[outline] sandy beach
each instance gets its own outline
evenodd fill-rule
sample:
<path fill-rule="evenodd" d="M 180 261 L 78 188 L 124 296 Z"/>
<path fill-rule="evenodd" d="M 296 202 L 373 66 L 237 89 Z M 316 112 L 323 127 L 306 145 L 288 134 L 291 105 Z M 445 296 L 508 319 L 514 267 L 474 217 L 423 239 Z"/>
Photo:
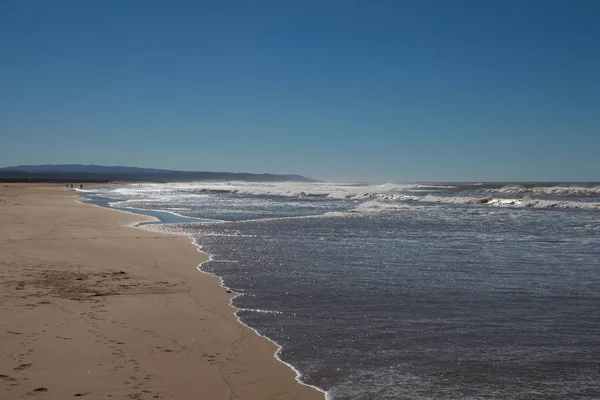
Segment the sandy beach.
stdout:
<path fill-rule="evenodd" d="M 188 237 L 160 234 L 133 227 L 132 224 L 149 218 L 79 203 L 77 194 L 60 185 L 24 184 L 0 184 L 0 399 L 38 398 L 43 399 L 62 399 L 75 397 L 98 399 L 324 399 L 322 393 L 296 382 L 294 372 L 274 358 L 275 346 L 238 322 L 229 303 L 231 295 L 220 286 L 217 278 L 198 272 L 195 267 L 207 257 L 195 248 Z"/>

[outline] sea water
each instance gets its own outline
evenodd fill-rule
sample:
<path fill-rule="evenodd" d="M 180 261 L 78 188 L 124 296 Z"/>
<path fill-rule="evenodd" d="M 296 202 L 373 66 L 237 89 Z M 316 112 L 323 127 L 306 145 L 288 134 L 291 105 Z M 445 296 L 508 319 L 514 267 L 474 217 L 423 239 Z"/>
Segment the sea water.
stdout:
<path fill-rule="evenodd" d="M 321 388 L 333 399 L 600 399 L 600 186 L 596 184 L 370 184 L 200 182 L 132 185 L 87 190 L 86 196 L 114 207 L 156 214 L 168 223 L 148 228 L 188 234 L 212 259 L 200 268 L 222 278 L 225 285 L 240 294 L 233 302 L 242 321 L 281 346 L 278 357 L 298 370 L 300 381 Z"/>

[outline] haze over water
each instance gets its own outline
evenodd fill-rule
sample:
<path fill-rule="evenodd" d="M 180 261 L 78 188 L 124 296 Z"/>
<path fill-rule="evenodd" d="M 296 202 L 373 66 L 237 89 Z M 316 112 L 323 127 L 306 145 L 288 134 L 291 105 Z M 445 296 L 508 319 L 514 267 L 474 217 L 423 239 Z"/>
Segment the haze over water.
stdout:
<path fill-rule="evenodd" d="M 85 193 L 96 202 L 148 213 L 168 211 L 160 217 L 171 224 L 147 226 L 151 229 L 189 234 L 213 258 L 201 268 L 222 277 L 226 286 L 241 294 L 233 300 L 241 320 L 282 346 L 279 356 L 300 372 L 302 381 L 325 390 L 329 399 L 455 399 L 474 398 L 497 399 L 597 399 L 600 395 L 600 186 L 596 184 L 395 184 L 373 185 L 369 184 L 200 182 L 194 183 L 133 185 L 93 189 Z"/>

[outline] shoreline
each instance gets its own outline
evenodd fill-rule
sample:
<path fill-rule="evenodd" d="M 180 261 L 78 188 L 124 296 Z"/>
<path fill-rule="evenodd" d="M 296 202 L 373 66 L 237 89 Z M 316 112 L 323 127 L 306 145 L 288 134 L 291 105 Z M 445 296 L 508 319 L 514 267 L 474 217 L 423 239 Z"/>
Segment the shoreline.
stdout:
<path fill-rule="evenodd" d="M 238 314 L 239 311 L 243 311 L 244 309 L 234 306 L 232 301 L 241 294 L 237 292 L 225 285 L 223 278 L 217 275 L 201 269 L 201 266 L 205 263 L 213 260 L 212 254 L 202 251 L 201 246 L 192 240 L 193 244 L 198 247 L 198 251 L 208 255 L 208 259 L 200 263 L 197 268 L 200 273 L 218 278 L 220 282 L 220 286 L 229 292 L 233 293 L 233 295 L 229 301 L 229 305 L 235 310 L 234 315 L 237 319 L 239 323 L 254 332 L 255 335 L 268 341 L 274 345 L 278 349 L 273 353 L 273 357 L 279 362 L 290 369 L 296 374 L 295 379 L 298 384 L 308 387 L 317 391 L 323 395 L 325 400 L 329 400 L 328 392 L 316 386 L 306 383 L 301 380 L 303 374 L 294 366 L 280 358 L 280 353 L 283 347 L 283 346 L 278 343 L 274 340 L 261 333 L 255 328 L 245 323 Z"/>
<path fill-rule="evenodd" d="M 33 394 L 41 398 L 59 398 L 82 396 L 87 398 L 274 399 L 324 399 L 324 393 L 299 381 L 295 370 L 277 358 L 276 345 L 239 321 L 220 279 L 199 269 L 208 258 L 188 236 L 161 233 L 131 225 L 155 219 L 131 212 L 96 206 L 78 201 L 81 193 L 68 191 L 61 185 L 35 184 L 9 184 L 0 188 L 1 262 L 0 281 L 4 294 L 0 301 L 3 319 L 0 323 L 1 357 L 3 361 L 0 371 L 0 397 L 15 398 Z"/>
<path fill-rule="evenodd" d="M 208 257 L 195 267 L 200 273 L 217 278 L 221 287 L 228 293 L 232 294 L 229 300 L 229 306 L 234 310 L 233 314 L 237 319 L 238 323 L 253 331 L 257 336 L 265 339 L 276 346 L 276 350 L 273 354 L 273 357 L 282 364 L 292 370 L 296 375 L 295 379 L 298 384 L 311 388 L 323 394 L 324 398 L 328 399 L 326 391 L 316 386 L 308 384 L 302 381 L 302 373 L 291 364 L 280 358 L 280 353 L 282 349 L 282 345 L 271 339 L 243 321 L 238 314 L 242 309 L 233 305 L 234 299 L 241 294 L 237 292 L 225 285 L 223 278 L 216 274 L 211 273 L 202 269 L 202 265 L 213 260 L 213 255 L 203 250 L 202 245 L 198 243 L 189 235 L 183 235 L 189 238 L 192 245 L 196 247 L 197 251 L 202 254 Z M 103 205 L 82 201 L 86 194 L 76 189 L 72 191 L 78 194 L 78 200 L 80 203 L 139 216 L 152 218 L 154 221 L 144 221 L 135 223 L 130 226 L 140 229 L 169 235 L 182 236 L 177 233 L 171 233 L 160 230 L 157 231 L 143 227 L 150 225 L 161 225 L 176 224 L 177 222 L 170 223 L 161 221 L 160 218 L 149 214 L 139 213 L 133 210 L 145 211 L 132 207 L 126 207 L 116 208 L 111 206 L 107 203 Z M 183 218 L 189 218 L 173 212 L 161 210 L 150 210 L 165 213 L 170 213 Z M 197 222 L 204 222 L 200 218 Z"/>

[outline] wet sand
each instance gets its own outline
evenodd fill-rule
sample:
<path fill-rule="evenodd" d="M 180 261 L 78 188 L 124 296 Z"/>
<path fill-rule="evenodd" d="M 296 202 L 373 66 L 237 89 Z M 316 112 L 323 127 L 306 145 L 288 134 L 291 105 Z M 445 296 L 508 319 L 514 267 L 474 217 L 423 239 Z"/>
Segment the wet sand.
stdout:
<path fill-rule="evenodd" d="M 86 398 L 93 399 L 324 399 L 323 393 L 295 382 L 295 373 L 273 357 L 275 346 L 238 322 L 229 303 L 231 295 L 220 286 L 217 278 L 197 272 L 196 266 L 206 258 L 187 237 L 161 234 L 136 228 L 130 225 L 150 218 L 78 203 L 77 194 L 60 185 L 27 184 L 0 184 L 0 399 L 38 398 L 45 399 Z"/>

